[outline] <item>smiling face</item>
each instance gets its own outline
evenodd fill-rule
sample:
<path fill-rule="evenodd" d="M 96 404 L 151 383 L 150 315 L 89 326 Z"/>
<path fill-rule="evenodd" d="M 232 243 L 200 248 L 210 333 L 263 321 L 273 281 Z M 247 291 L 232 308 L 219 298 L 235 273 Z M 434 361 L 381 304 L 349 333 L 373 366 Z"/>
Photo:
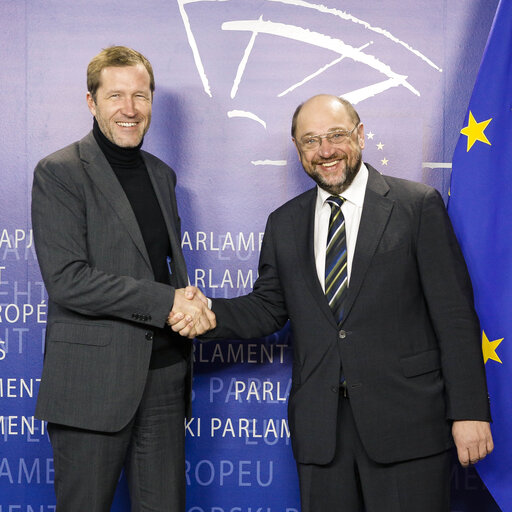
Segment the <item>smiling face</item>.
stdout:
<path fill-rule="evenodd" d="M 150 126 L 152 107 L 152 94 L 150 88 L 150 79 L 147 69 L 141 64 L 133 66 L 115 67 L 106 67 L 102 69 L 100 76 L 100 85 L 97 90 L 94 99 L 90 92 L 87 93 L 87 101 L 89 109 L 95 117 L 102 132 L 110 141 L 121 147 L 135 147 L 140 143 Z"/>
<path fill-rule="evenodd" d="M 309 137 L 327 134 L 337 130 L 351 131 L 357 123 L 349 114 L 346 107 L 334 96 L 320 95 L 312 98 L 304 103 L 298 115 L 294 140 L 298 154 L 305 171 L 319 186 L 332 194 L 339 195 L 351 184 L 359 169 L 362 161 L 362 150 L 364 146 L 364 128 L 361 123 L 342 144 L 334 144 L 324 137 L 319 147 L 313 150 L 306 150 L 301 143 Z"/>

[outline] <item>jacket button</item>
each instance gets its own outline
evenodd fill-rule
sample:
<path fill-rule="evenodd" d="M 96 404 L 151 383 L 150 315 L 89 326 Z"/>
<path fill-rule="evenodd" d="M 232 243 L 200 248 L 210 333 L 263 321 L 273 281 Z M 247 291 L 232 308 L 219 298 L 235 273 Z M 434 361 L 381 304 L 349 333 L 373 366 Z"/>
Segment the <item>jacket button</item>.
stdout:
<path fill-rule="evenodd" d="M 153 333 L 149 331 L 147 332 L 146 332 L 145 336 L 146 340 L 151 341 L 153 340 Z"/>
<path fill-rule="evenodd" d="M 331 386 L 331 391 L 334 393 L 338 393 L 339 387 L 337 386 Z"/>
<path fill-rule="evenodd" d="M 339 338 L 341 339 L 345 339 L 347 334 L 346 335 L 346 331 L 342 330 L 340 330 L 339 333 Z"/>

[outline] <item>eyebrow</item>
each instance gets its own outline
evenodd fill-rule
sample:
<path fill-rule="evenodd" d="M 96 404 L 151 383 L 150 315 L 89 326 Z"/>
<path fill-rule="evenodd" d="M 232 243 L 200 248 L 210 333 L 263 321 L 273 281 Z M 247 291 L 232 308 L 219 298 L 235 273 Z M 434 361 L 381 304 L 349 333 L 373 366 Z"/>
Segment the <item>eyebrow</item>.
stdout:
<path fill-rule="evenodd" d="M 120 93 L 124 94 L 127 92 L 121 89 L 112 89 L 110 90 L 106 90 L 105 93 L 106 94 Z M 139 94 L 150 95 L 151 93 L 151 91 L 139 90 L 137 90 L 132 93 L 129 94 Z"/>
<path fill-rule="evenodd" d="M 331 133 L 337 131 L 351 131 L 347 129 L 342 127 L 336 127 L 326 130 L 328 131 L 323 133 Z M 314 135 L 316 135 L 315 132 L 310 131 L 302 135 L 302 137 Z"/>

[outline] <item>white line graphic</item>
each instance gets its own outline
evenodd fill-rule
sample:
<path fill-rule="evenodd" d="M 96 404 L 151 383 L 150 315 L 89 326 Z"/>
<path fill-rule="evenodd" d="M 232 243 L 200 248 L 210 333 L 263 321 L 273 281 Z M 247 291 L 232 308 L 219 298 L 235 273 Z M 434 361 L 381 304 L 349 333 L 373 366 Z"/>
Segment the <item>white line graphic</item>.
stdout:
<path fill-rule="evenodd" d="M 414 94 L 420 96 L 420 92 L 407 82 L 407 76 L 395 73 L 388 65 L 382 62 L 374 56 L 366 54 L 354 47 L 345 43 L 339 39 L 333 38 L 329 36 L 293 25 L 260 20 L 240 20 L 238 21 L 223 22 L 222 26 L 222 30 L 258 32 L 287 38 L 330 50 L 343 56 L 346 56 L 353 60 L 367 65 L 380 72 L 389 78 L 394 80 L 400 85 L 404 86 Z"/>
<path fill-rule="evenodd" d="M 306 77 L 301 81 L 293 85 L 284 91 L 278 94 L 277 97 L 281 97 L 301 86 L 305 83 L 319 75 L 331 67 L 343 60 L 347 56 L 341 56 L 328 64 L 324 66 L 315 72 L 311 74 Z M 374 42 L 370 42 L 358 48 L 358 50 L 363 50 Z"/>
<path fill-rule="evenodd" d="M 259 123 L 266 129 L 266 122 L 264 121 L 259 117 L 253 113 L 248 111 L 236 110 L 232 110 L 227 112 L 227 116 L 230 118 L 240 117 L 243 118 L 247 118 L 255 121 Z"/>
<path fill-rule="evenodd" d="M 452 167 L 452 163 L 432 162 L 423 162 L 422 164 L 422 168 L 429 168 L 433 169 L 442 168 L 451 169 Z"/>
<path fill-rule="evenodd" d="M 284 160 L 257 160 L 255 161 L 251 161 L 251 165 L 252 164 L 256 166 L 268 166 L 266 165 L 275 166 L 286 166 L 288 161 Z"/>
<path fill-rule="evenodd" d="M 377 95 L 393 87 L 397 87 L 404 84 L 394 78 L 390 78 L 390 79 L 359 89 L 339 95 L 354 105 L 364 100 Z"/>
<path fill-rule="evenodd" d="M 206 2 L 226 2 L 231 0 L 182 0 L 182 2 L 184 5 L 193 3 Z"/>
<path fill-rule="evenodd" d="M 208 96 L 212 97 L 212 95 L 209 84 L 202 62 L 197 45 L 193 32 L 192 32 L 189 19 L 184 7 L 185 4 L 195 0 L 177 0 L 178 5 L 179 9 L 187 35 L 187 38 L 193 54 L 195 64 L 205 91 Z"/>
<path fill-rule="evenodd" d="M 236 95 L 240 82 L 244 72 L 257 35 L 256 30 L 252 35 L 250 40 L 246 48 L 242 59 L 238 67 L 236 76 L 233 85 L 231 92 L 231 98 L 233 99 Z M 260 16 L 259 21 L 262 21 L 262 16 Z"/>
<path fill-rule="evenodd" d="M 363 25 L 367 29 L 383 36 L 402 46 L 415 55 L 427 63 L 427 64 L 440 72 L 443 70 L 436 65 L 436 64 L 423 54 L 395 36 L 388 31 L 379 27 L 375 27 L 366 22 L 351 15 L 344 11 L 327 7 L 321 4 L 314 4 L 301 0 L 267 0 L 267 1 L 280 3 L 317 10 L 317 11 L 334 15 L 357 24 Z"/>

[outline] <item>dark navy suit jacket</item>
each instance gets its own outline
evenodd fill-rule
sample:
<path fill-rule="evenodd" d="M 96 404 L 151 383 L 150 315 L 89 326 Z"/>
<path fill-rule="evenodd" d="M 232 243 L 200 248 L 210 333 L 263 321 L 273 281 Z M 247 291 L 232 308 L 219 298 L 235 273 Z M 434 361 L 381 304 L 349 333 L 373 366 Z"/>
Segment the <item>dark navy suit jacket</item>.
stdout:
<path fill-rule="evenodd" d="M 359 435 L 370 457 L 381 463 L 389 463 L 438 453 L 451 447 L 451 420 L 490 420 L 490 415 L 481 347 L 479 322 L 474 310 L 471 284 L 463 258 L 439 192 L 425 185 L 384 176 L 368 165 L 369 176 L 348 291 L 346 313 L 341 327 L 337 327 L 317 277 L 313 246 L 316 187 L 293 199 L 272 213 L 268 219 L 260 257 L 259 274 L 252 293 L 241 298 L 212 300 L 219 327 L 209 336 L 233 338 L 259 337 L 278 330 L 289 318 L 293 335 L 293 381 L 288 407 L 293 450 L 298 463 L 326 464 L 333 458 L 335 448 L 340 372 L 342 366 Z"/>

